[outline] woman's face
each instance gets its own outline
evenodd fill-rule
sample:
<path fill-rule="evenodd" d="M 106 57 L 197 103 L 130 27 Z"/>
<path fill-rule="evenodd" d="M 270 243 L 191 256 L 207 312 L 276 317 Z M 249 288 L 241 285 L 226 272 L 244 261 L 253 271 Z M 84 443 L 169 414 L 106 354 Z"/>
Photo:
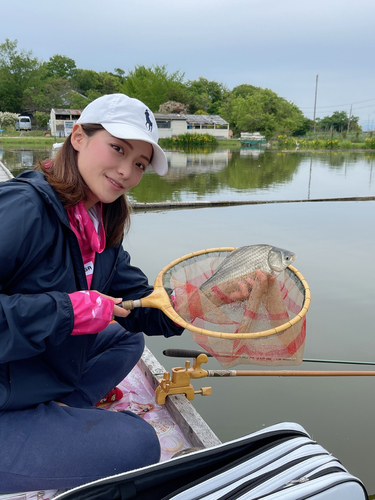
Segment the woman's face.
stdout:
<path fill-rule="evenodd" d="M 86 194 L 87 198 L 85 206 L 87 210 L 99 201 L 110 204 L 139 183 L 145 170 L 150 163 L 153 150 L 152 145 L 144 141 L 117 139 L 105 130 L 100 130 L 90 137 L 86 135 L 81 126 L 77 123 L 72 130 L 71 141 L 74 148 L 78 153 L 77 157 L 78 167 L 80 173 L 87 186 Z"/>

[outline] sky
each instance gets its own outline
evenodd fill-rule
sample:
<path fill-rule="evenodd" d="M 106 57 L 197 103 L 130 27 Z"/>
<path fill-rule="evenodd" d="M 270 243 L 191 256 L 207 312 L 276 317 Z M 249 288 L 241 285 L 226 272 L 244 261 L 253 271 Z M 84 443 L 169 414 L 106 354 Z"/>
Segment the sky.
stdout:
<path fill-rule="evenodd" d="M 59 2 L 48 0 L 0 0 L 1 23 L 0 44 L 7 39 L 18 40 L 18 50 L 29 50 L 42 62 L 57 54 L 73 58 L 78 68 L 110 72 L 119 67 L 126 73 L 138 66 L 166 65 L 168 72 L 182 71 L 186 82 L 203 77 L 223 84 L 231 90 L 238 85 L 247 84 L 270 89 L 287 100 L 296 104 L 308 118 L 313 118 L 316 91 L 316 117 L 324 118 L 336 111 L 344 111 L 360 118 L 362 129 L 375 128 L 375 66 L 374 62 L 375 34 L 375 0 L 118 0 L 66 0 Z"/>

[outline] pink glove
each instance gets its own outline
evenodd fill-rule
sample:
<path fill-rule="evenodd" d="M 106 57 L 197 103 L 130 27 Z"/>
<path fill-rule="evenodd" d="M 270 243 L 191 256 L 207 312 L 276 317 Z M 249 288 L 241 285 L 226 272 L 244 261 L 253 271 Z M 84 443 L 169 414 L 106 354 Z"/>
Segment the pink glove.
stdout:
<path fill-rule="evenodd" d="M 93 291 L 80 291 L 69 294 L 69 296 L 72 303 L 74 314 L 74 327 L 71 335 L 94 334 L 106 328 L 112 319 L 113 315 L 114 303 L 111 299 L 104 297 L 97 292 Z"/>

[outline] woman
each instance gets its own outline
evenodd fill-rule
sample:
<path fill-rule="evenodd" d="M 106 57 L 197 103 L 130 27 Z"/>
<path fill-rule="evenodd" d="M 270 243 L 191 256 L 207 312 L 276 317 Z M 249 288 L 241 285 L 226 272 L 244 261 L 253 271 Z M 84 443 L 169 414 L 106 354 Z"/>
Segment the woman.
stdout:
<path fill-rule="evenodd" d="M 166 156 L 157 144 L 158 134 L 154 116 L 143 103 L 122 94 L 102 96 L 87 106 L 55 158 L 40 165 L 39 171 L 28 171 L 0 186 L 0 398 L 0 493 L 45 489 L 70 488 L 99 478 L 157 462 L 160 454 L 158 439 L 152 427 L 141 418 L 129 412 L 110 412 L 94 406 L 132 370 L 144 348 L 143 334 L 171 336 L 182 333 L 182 329 L 159 311 L 152 309 L 139 309 L 130 313 L 117 305 L 123 300 L 140 298 L 152 292 L 145 275 L 130 264 L 130 256 L 121 246 L 123 235 L 129 224 L 129 210 L 125 193 L 140 182 L 144 171 L 150 164 L 160 176 L 167 172 Z"/>

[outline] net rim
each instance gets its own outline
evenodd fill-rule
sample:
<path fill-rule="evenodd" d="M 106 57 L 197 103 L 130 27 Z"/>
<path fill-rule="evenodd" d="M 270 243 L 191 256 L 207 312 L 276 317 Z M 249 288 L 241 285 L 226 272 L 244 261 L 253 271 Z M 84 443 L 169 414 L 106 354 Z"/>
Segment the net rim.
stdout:
<path fill-rule="evenodd" d="M 227 339 L 250 339 L 266 337 L 281 333 L 293 326 L 304 318 L 309 308 L 311 301 L 311 293 L 307 282 L 301 273 L 295 267 L 290 265 L 288 269 L 294 273 L 300 281 L 304 289 L 305 297 L 301 310 L 297 315 L 285 323 L 277 327 L 267 330 L 249 333 L 232 333 L 218 332 L 196 327 L 187 322 L 176 312 L 171 304 L 163 309 L 164 313 L 177 324 L 190 331 L 211 337 Z M 204 254 L 227 251 L 231 252 L 237 247 L 219 247 L 217 248 L 206 249 L 191 253 L 177 259 L 170 263 L 161 270 L 157 276 L 154 283 L 154 289 L 166 294 L 163 284 L 163 277 L 166 272 L 176 265 L 190 258 Z"/>

